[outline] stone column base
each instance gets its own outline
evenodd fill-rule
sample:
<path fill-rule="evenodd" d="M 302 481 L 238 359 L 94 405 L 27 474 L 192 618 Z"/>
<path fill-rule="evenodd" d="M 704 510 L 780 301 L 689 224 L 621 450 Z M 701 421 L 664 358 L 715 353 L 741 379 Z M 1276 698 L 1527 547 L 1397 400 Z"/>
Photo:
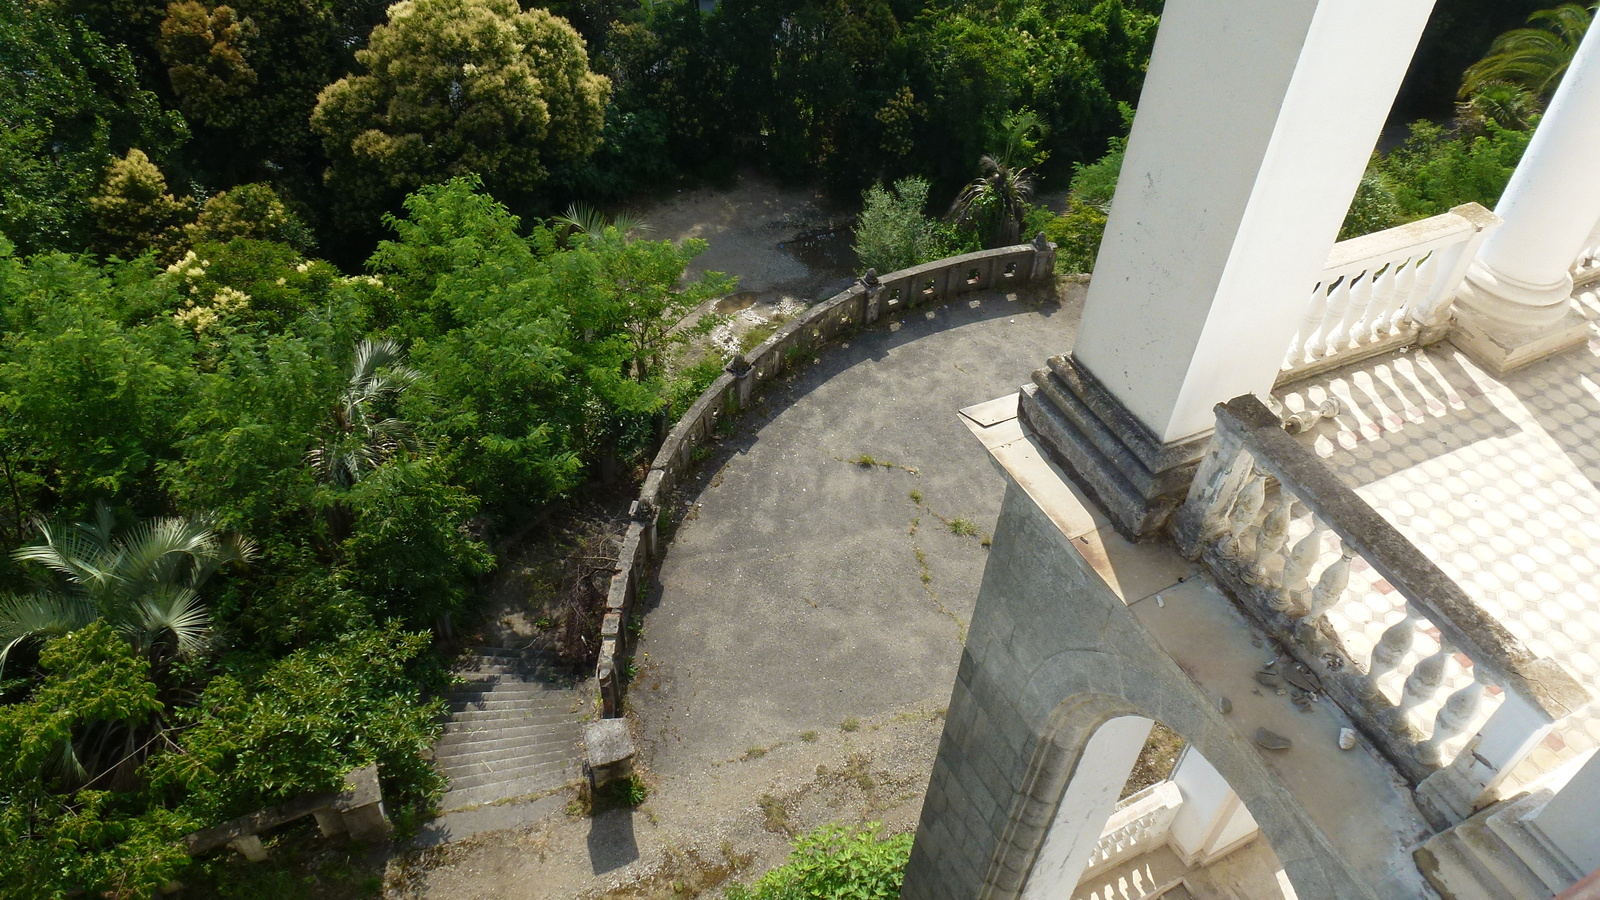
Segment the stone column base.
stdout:
<path fill-rule="evenodd" d="M 1457 306 L 1456 323 L 1450 335 L 1451 342 L 1478 364 L 1498 377 L 1585 343 L 1589 339 L 1591 331 L 1589 321 L 1569 305 L 1563 316 L 1553 324 L 1533 329 L 1513 330 L 1491 327 L 1468 309 Z"/>
<path fill-rule="evenodd" d="M 1163 443 L 1070 355 L 1049 359 L 1048 367 L 1034 372 L 1033 384 L 1023 386 L 1018 417 L 1038 435 L 1054 461 L 1104 509 L 1117 531 L 1132 540 L 1148 539 L 1160 533 L 1172 512 L 1181 505 L 1210 437 L 1209 431 L 1174 443 Z"/>

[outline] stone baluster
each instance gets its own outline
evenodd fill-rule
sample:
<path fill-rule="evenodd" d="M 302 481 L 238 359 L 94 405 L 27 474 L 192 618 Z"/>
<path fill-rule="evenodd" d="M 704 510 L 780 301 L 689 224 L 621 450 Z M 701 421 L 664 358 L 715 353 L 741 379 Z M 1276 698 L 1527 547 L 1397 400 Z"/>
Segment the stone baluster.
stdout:
<path fill-rule="evenodd" d="M 1285 565 L 1282 578 L 1282 586 L 1274 607 L 1280 612 L 1289 613 L 1308 607 L 1310 585 L 1309 580 L 1311 569 L 1322 553 L 1322 546 L 1326 527 L 1322 521 L 1313 515 L 1311 531 L 1295 544 Z"/>
<path fill-rule="evenodd" d="M 1286 490 L 1280 490 L 1277 502 L 1266 517 L 1257 536 L 1254 560 L 1244 575 L 1246 582 L 1255 585 L 1271 584 L 1271 574 L 1267 567 L 1271 558 L 1285 547 L 1296 501 Z"/>
<path fill-rule="evenodd" d="M 1396 260 L 1385 265 L 1381 273 L 1375 278 L 1371 310 L 1367 318 L 1369 323 L 1368 338 L 1372 340 L 1378 340 L 1391 334 L 1399 307 L 1396 280 L 1397 270 L 1406 265 L 1407 260 Z"/>
<path fill-rule="evenodd" d="M 1318 283 L 1311 293 L 1302 322 L 1286 354 L 1285 368 L 1290 368 L 1305 361 L 1309 352 L 1313 357 L 1316 352 L 1310 350 L 1316 335 L 1322 326 L 1328 305 L 1328 293 L 1324 284 Z"/>
<path fill-rule="evenodd" d="M 1421 263 L 1416 260 L 1410 260 L 1396 275 L 1395 288 L 1394 310 L 1391 317 L 1391 324 L 1397 327 L 1403 324 L 1418 300 L 1426 295 L 1417 293 L 1416 289 L 1418 268 Z"/>
<path fill-rule="evenodd" d="M 1426 258 L 1408 268 L 1415 269 L 1414 280 L 1403 315 L 1397 314 L 1394 319 L 1395 327 L 1401 327 L 1405 321 L 1404 316 L 1409 316 L 1411 310 L 1416 309 L 1430 294 L 1438 275 L 1438 251 L 1432 251 Z"/>
<path fill-rule="evenodd" d="M 1348 585 L 1350 564 L 1357 551 L 1342 542 L 1340 558 L 1336 560 L 1323 571 L 1311 593 L 1311 601 L 1309 611 L 1299 620 L 1302 625 L 1313 624 L 1336 605 L 1342 598 Z"/>
<path fill-rule="evenodd" d="M 1252 460 L 1251 468 L 1227 518 L 1228 534 L 1223 546 L 1223 554 L 1238 560 L 1243 554 L 1241 542 L 1246 533 L 1254 529 L 1257 516 L 1264 502 L 1267 477 L 1266 473 L 1255 466 Z"/>
<path fill-rule="evenodd" d="M 1318 357 L 1333 354 L 1339 350 L 1345 334 L 1342 325 L 1351 301 L 1352 275 L 1343 276 L 1330 294 L 1327 312 L 1322 329 L 1309 349 L 1311 356 Z"/>
<path fill-rule="evenodd" d="M 1384 631 L 1372 651 L 1368 673 L 1370 688 L 1375 692 L 1379 692 L 1379 678 L 1397 669 L 1415 643 L 1417 616 L 1408 605 L 1401 619 Z"/>
<path fill-rule="evenodd" d="M 1402 713 L 1408 713 L 1422 703 L 1432 698 L 1437 694 L 1444 677 L 1446 662 L 1454 650 L 1449 641 L 1441 638 L 1439 648 L 1435 653 L 1419 662 L 1405 681 L 1400 709 Z"/>
<path fill-rule="evenodd" d="M 1450 740 L 1465 733 L 1471 725 L 1481 706 L 1487 687 L 1477 676 L 1471 683 L 1452 693 L 1439 710 L 1436 716 L 1433 732 L 1429 739 L 1418 747 L 1418 755 L 1421 760 L 1431 765 L 1443 765 L 1443 745 Z"/>
<path fill-rule="evenodd" d="M 1201 524 L 1196 545 L 1191 555 L 1195 557 L 1205 548 L 1222 540 L 1228 533 L 1229 514 L 1237 502 L 1239 496 L 1253 474 L 1253 461 L 1246 455 L 1239 455 L 1229 467 L 1222 469 L 1218 477 L 1220 484 L 1220 493 L 1216 500 L 1206 512 Z M 1236 479 L 1232 477 L 1233 470 L 1244 468 L 1244 476 Z M 1217 452 L 1214 446 L 1210 452 Z"/>
<path fill-rule="evenodd" d="M 1373 289 L 1373 281 L 1370 271 L 1346 280 L 1350 285 L 1350 298 L 1343 316 L 1336 329 L 1335 336 L 1330 341 L 1329 354 L 1358 346 L 1365 336 L 1366 327 L 1365 319 L 1371 304 Z"/>

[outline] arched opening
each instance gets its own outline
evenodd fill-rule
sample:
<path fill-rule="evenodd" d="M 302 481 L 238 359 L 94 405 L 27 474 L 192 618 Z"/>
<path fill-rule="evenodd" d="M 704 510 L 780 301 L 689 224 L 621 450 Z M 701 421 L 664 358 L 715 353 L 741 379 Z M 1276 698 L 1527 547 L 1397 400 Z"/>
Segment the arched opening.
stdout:
<path fill-rule="evenodd" d="M 1293 896 L 1282 869 L 1258 825 L 1220 772 L 1172 730 L 1144 716 L 1124 715 L 1107 720 L 1091 734 L 1068 781 L 1021 892 L 1022 900 L 1124 900 L 1189 897 L 1188 890 L 1220 881 L 1240 885 L 1258 897 Z"/>

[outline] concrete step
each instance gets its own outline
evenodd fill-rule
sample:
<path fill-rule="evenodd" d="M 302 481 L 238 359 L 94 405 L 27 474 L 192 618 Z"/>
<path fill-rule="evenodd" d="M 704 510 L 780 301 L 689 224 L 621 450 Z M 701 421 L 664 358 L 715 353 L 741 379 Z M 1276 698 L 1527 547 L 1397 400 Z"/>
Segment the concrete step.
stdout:
<path fill-rule="evenodd" d="M 474 723 L 480 726 L 486 722 L 529 723 L 525 720 L 536 720 L 540 721 L 557 719 L 576 720 L 576 715 L 563 709 L 544 708 L 521 706 L 515 706 L 507 708 L 498 708 L 484 709 L 469 708 L 452 711 L 448 717 L 450 723 Z"/>
<path fill-rule="evenodd" d="M 504 782 L 475 787 L 449 790 L 440 800 L 440 812 L 446 812 L 513 799 L 558 788 L 567 782 L 567 774 L 562 771 L 539 773 Z"/>
<path fill-rule="evenodd" d="M 520 697 L 544 699 L 562 697 L 570 699 L 575 692 L 570 688 L 540 682 L 500 679 L 455 688 L 442 695 L 448 700 L 468 700 L 478 698 L 515 698 Z"/>
<path fill-rule="evenodd" d="M 546 752 L 558 752 L 568 756 L 574 756 L 579 739 L 579 734 L 575 731 L 553 731 L 538 741 L 514 740 L 471 743 L 448 748 L 447 752 L 436 752 L 435 761 L 441 770 L 459 767 L 479 762 L 490 763 Z M 488 744 L 498 744 L 501 746 L 484 746 Z"/>
<path fill-rule="evenodd" d="M 1418 868 L 1441 895 L 1454 900 L 1522 900 L 1553 896 L 1535 874 L 1517 858 L 1517 853 L 1487 827 L 1486 819 L 1503 808 L 1505 804 L 1495 804 L 1453 827 L 1428 839 L 1415 853 Z"/>
<path fill-rule="evenodd" d="M 437 755 L 442 754 L 466 747 L 479 747 L 495 744 L 529 743 L 543 740 L 550 735 L 568 732 L 579 733 L 578 724 L 566 718 L 553 718 L 545 722 L 533 721 L 529 723 L 500 727 L 470 727 L 472 723 L 451 723 L 457 726 L 452 730 L 447 729 L 443 737 L 434 744 Z"/>
<path fill-rule="evenodd" d="M 1525 821 L 1535 815 L 1554 795 L 1549 789 L 1542 789 L 1511 801 L 1503 808 L 1486 817 L 1485 824 L 1541 882 L 1551 894 L 1558 894 L 1580 880 L 1585 874 L 1571 866 L 1534 834 Z"/>
<path fill-rule="evenodd" d="M 525 709 L 531 710 L 544 709 L 558 709 L 565 711 L 571 708 L 572 695 L 567 693 L 548 696 L 511 696 L 491 695 L 484 699 L 463 699 L 450 701 L 448 705 L 452 712 Z"/>
<path fill-rule="evenodd" d="M 562 751 L 551 751 L 546 753 L 510 761 L 497 767 L 490 764 L 475 764 L 457 772 L 444 772 L 450 780 L 452 790 L 476 787 L 488 784 L 513 781 L 529 775 L 551 772 L 562 772 L 566 770 L 570 755 Z"/>

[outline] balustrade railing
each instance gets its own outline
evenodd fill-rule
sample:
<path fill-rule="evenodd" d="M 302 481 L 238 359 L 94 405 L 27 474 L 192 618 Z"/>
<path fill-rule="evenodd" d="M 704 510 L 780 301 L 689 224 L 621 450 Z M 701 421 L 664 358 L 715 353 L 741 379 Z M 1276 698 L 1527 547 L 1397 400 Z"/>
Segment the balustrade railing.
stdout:
<path fill-rule="evenodd" d="M 1435 822 L 1452 823 L 1493 798 L 1501 782 L 1557 722 L 1590 702 L 1586 690 L 1555 662 L 1537 657 L 1282 427 L 1282 423 L 1257 399 L 1248 395 L 1218 406 L 1216 432 L 1173 528 L 1180 547 L 1190 558 L 1200 559 L 1243 609 L 1294 658 L 1282 675 L 1303 703 L 1329 697 L 1417 789 L 1420 806 Z M 1364 630 L 1336 628 L 1332 615 L 1351 602 L 1351 569 L 1359 568 L 1378 596 L 1392 599 L 1394 620 L 1372 641 Z"/>
<path fill-rule="evenodd" d="M 1498 216 L 1474 202 L 1456 207 L 1448 213 L 1335 244 L 1320 279 L 1311 291 L 1300 327 L 1286 353 L 1277 383 L 1283 384 L 1415 342 L 1427 343 L 1443 336 L 1455 293 L 1483 238 L 1499 224 Z"/>
<path fill-rule="evenodd" d="M 1590 283 L 1600 278 L 1600 224 L 1598 222 L 1585 241 L 1572 265 L 1571 274 L 1575 286 Z"/>
<path fill-rule="evenodd" d="M 1181 791 L 1173 781 L 1165 780 L 1119 801 L 1092 851 L 1082 879 L 1087 879 L 1134 857 L 1153 851 L 1166 843 L 1170 828 L 1184 800 Z"/>

